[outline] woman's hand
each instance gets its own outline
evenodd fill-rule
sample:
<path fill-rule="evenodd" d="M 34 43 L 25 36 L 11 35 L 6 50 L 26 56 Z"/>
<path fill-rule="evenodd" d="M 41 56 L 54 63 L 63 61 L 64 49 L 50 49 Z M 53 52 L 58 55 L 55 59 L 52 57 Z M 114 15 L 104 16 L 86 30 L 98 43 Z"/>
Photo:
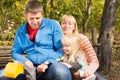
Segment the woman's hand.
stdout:
<path fill-rule="evenodd" d="M 47 65 L 43 63 L 43 64 L 38 65 L 37 67 L 37 71 L 38 73 L 41 72 L 45 72 L 45 71 L 48 67 L 48 65 Z"/>

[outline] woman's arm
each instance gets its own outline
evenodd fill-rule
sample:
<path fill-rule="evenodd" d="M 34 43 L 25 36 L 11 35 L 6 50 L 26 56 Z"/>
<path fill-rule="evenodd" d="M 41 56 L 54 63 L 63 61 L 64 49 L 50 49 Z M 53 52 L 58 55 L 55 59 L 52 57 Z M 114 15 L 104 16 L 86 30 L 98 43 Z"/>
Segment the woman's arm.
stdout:
<path fill-rule="evenodd" d="M 86 54 L 86 56 L 88 61 L 88 65 L 87 69 L 86 69 L 83 71 L 80 70 L 80 77 L 86 77 L 91 75 L 95 73 L 99 66 L 99 62 L 95 52 L 88 38 L 84 35 L 80 34 L 81 47 Z"/>

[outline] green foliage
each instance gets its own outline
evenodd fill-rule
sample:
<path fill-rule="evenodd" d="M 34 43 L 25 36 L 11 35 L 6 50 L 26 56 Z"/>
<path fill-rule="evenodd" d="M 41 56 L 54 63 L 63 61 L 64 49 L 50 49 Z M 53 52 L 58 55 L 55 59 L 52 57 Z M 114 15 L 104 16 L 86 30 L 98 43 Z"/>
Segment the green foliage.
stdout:
<path fill-rule="evenodd" d="M 120 31 L 120 2 L 119 0 L 118 12 L 117 10 L 116 22 L 115 29 L 116 31 Z"/>
<path fill-rule="evenodd" d="M 92 5 L 91 14 L 90 15 L 88 27 L 89 29 L 90 31 L 90 29 L 96 27 L 94 28 L 100 29 L 101 25 L 101 19 L 104 6 L 104 1 L 106 0 L 100 0 L 102 1 L 96 0 L 94 0 Z"/>
<path fill-rule="evenodd" d="M 57 0 L 53 2 L 53 8 L 51 9 L 51 5 L 50 0 L 47 0 L 43 1 L 45 0 L 40 0 L 43 4 L 44 2 L 45 16 L 46 17 L 50 18 L 51 15 L 52 15 L 52 18 L 57 20 L 60 21 L 61 16 L 63 16 L 65 14 L 72 14 L 76 19 L 78 23 L 78 26 L 81 27 L 82 25 L 82 21 L 84 20 L 82 20 L 84 16 L 83 16 L 85 4 L 84 6 L 85 2 L 85 0 L 79 1 L 81 0 Z M 53 10 L 53 14 L 51 14 L 50 15 L 51 11 L 52 10 Z"/>
<path fill-rule="evenodd" d="M 0 40 L 4 41 L 6 40 L 13 41 L 17 28 L 25 22 L 24 14 L 25 4 L 26 4 L 28 0 L 0 0 L 0 31 Z M 38 0 L 43 4 L 44 12 L 44 16 L 48 18 L 52 18 L 57 20 L 60 21 L 62 15 L 63 16 L 65 14 L 71 14 L 75 17 L 78 24 L 79 29 L 81 29 L 83 26 L 83 20 L 85 16 L 86 7 L 86 3 L 90 0 L 53 0 L 53 5 L 52 7 L 51 2 L 52 0 Z M 96 27 L 98 30 L 101 26 L 101 18 L 103 10 L 104 4 L 104 0 L 93 0 L 92 5 L 91 13 L 89 17 L 89 22 L 87 26 L 89 31 L 91 28 Z M 119 26 L 120 20 L 120 6 L 119 6 L 115 28 L 118 32 L 120 29 L 120 24 Z"/>
<path fill-rule="evenodd" d="M 0 13 L 1 14 L 0 17 L 1 18 L 0 23 L 0 33 L 4 33 L 2 34 L 0 34 L 0 40 L 13 40 L 16 29 L 22 24 L 23 24 L 23 23 L 25 20 L 23 14 L 25 3 L 25 1 L 21 0 L 22 1 L 18 0 L 20 1 L 14 0 L 1 0 L 0 3 L 1 4 Z"/>

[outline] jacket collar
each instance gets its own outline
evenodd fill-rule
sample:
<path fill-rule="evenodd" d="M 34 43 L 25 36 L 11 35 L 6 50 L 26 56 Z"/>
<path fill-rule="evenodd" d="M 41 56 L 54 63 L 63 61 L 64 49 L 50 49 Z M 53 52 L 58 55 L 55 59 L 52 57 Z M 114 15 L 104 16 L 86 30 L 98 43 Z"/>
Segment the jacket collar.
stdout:
<path fill-rule="evenodd" d="M 46 26 L 44 25 L 47 25 L 49 20 L 47 18 L 44 18 L 43 17 L 42 22 L 39 29 L 40 29 L 44 27 Z M 24 25 L 23 23 L 22 30 L 24 33 L 29 33 L 27 31 L 27 27 L 28 23 L 27 20 Z"/>

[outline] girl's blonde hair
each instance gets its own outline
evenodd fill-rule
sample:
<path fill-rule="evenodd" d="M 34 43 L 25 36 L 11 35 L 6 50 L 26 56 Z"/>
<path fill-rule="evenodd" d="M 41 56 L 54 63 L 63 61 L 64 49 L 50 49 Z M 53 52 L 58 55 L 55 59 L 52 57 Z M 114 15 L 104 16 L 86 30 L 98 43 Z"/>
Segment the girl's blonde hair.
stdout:
<path fill-rule="evenodd" d="M 64 62 L 68 62 L 70 64 L 73 62 L 77 61 L 78 57 L 79 58 L 83 59 L 86 64 L 87 64 L 87 60 L 85 52 L 81 49 L 80 40 L 79 36 L 77 35 L 64 35 L 62 39 L 61 38 L 61 42 L 63 46 L 66 45 L 70 46 L 72 49 L 73 51 L 69 54 L 74 54 L 74 58 L 71 58 L 72 55 L 69 55 L 69 56 L 65 54 L 64 55 Z"/>
<path fill-rule="evenodd" d="M 71 46 L 73 50 L 72 53 L 76 53 L 77 51 L 81 50 L 80 43 L 80 39 L 78 35 L 64 35 L 61 40 L 63 46 L 64 45 L 70 45 Z"/>
<path fill-rule="evenodd" d="M 70 22 L 74 24 L 75 28 L 73 31 L 74 32 L 72 33 L 77 35 L 78 34 L 78 30 L 77 23 L 75 19 L 72 15 L 68 14 L 66 14 L 62 16 L 60 23 L 63 22 Z"/>

